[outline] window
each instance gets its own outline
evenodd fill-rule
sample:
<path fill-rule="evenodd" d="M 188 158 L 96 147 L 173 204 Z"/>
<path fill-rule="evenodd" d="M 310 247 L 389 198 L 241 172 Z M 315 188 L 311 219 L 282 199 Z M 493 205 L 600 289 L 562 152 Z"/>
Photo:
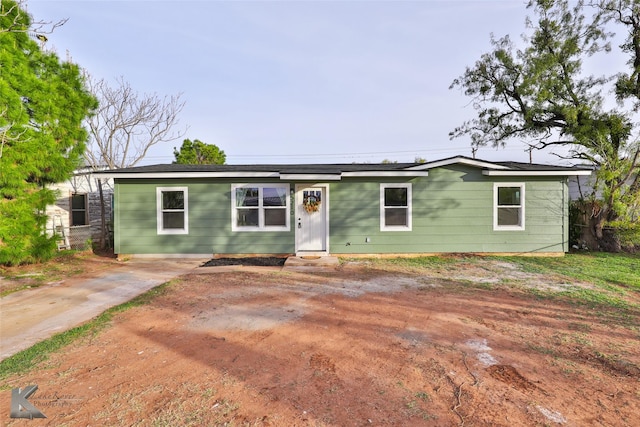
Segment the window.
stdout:
<path fill-rule="evenodd" d="M 382 231 L 392 231 L 396 230 L 405 231 L 410 231 L 412 226 L 411 211 L 411 184 L 381 184 L 380 189 L 380 222 Z"/>
<path fill-rule="evenodd" d="M 232 189 L 232 231 L 257 231 L 290 230 L 290 211 L 289 184 L 233 184 Z"/>
<path fill-rule="evenodd" d="M 525 226 L 524 213 L 524 201 L 525 189 L 524 184 L 515 184 L 503 183 L 494 185 L 494 230 L 524 230 Z"/>
<path fill-rule="evenodd" d="M 157 234 L 188 234 L 188 189 L 185 187 L 157 187 Z"/>
<path fill-rule="evenodd" d="M 87 194 L 72 194 L 71 199 L 71 226 L 79 226 L 88 225 L 87 214 Z"/>

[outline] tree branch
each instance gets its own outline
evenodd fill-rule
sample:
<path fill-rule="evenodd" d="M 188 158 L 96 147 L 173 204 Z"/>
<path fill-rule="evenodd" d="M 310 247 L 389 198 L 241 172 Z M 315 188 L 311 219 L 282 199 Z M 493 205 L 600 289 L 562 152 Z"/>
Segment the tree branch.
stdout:
<path fill-rule="evenodd" d="M 87 79 L 91 91 L 100 99 L 100 106 L 95 116 L 88 120 L 92 137 L 88 148 L 90 153 L 84 157 L 95 166 L 98 161 L 111 169 L 134 166 L 145 157 L 152 146 L 177 139 L 184 135 L 184 131 L 176 131 L 175 128 L 179 121 L 178 117 L 185 104 L 181 99 L 181 94 L 161 98 L 155 94 L 147 94 L 141 95 L 133 91 L 130 85 L 120 76 L 115 87 L 110 87 L 104 80 L 94 81 Z"/>

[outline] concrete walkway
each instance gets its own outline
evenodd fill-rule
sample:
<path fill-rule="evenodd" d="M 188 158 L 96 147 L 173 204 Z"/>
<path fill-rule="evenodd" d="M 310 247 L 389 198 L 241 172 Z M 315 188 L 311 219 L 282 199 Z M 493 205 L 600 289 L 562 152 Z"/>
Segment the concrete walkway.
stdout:
<path fill-rule="evenodd" d="M 208 259 L 134 259 L 115 265 L 107 271 L 100 272 L 96 277 L 70 278 L 62 283 L 14 293 L 0 299 L 0 361 L 58 333 L 72 328 L 97 316 L 109 308 L 126 302 L 152 288 L 193 270 Z"/>

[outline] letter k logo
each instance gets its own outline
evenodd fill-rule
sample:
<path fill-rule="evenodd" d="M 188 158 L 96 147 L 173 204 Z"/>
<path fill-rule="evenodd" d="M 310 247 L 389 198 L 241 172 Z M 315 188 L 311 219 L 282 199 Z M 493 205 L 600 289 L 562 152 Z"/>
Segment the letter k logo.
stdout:
<path fill-rule="evenodd" d="M 30 403 L 27 399 L 38 389 L 38 385 L 29 385 L 23 389 L 17 388 L 12 389 L 12 394 L 10 410 L 10 418 L 26 418 L 30 419 L 37 418 L 48 418 Z"/>

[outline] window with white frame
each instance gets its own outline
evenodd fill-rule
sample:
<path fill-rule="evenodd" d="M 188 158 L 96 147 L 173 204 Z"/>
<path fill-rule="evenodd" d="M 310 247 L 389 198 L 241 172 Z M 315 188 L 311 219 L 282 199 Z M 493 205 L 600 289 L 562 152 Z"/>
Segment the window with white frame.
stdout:
<path fill-rule="evenodd" d="M 403 184 L 380 184 L 380 225 L 381 231 L 410 231 L 412 227 L 411 203 L 411 183 Z"/>
<path fill-rule="evenodd" d="M 525 185 L 522 183 L 494 183 L 494 230 L 524 230 L 525 226 Z"/>
<path fill-rule="evenodd" d="M 286 231 L 290 229 L 290 209 L 289 184 L 233 184 L 231 188 L 232 202 L 232 231 Z"/>
<path fill-rule="evenodd" d="M 156 187 L 157 203 L 157 234 L 188 234 L 188 187 Z"/>

